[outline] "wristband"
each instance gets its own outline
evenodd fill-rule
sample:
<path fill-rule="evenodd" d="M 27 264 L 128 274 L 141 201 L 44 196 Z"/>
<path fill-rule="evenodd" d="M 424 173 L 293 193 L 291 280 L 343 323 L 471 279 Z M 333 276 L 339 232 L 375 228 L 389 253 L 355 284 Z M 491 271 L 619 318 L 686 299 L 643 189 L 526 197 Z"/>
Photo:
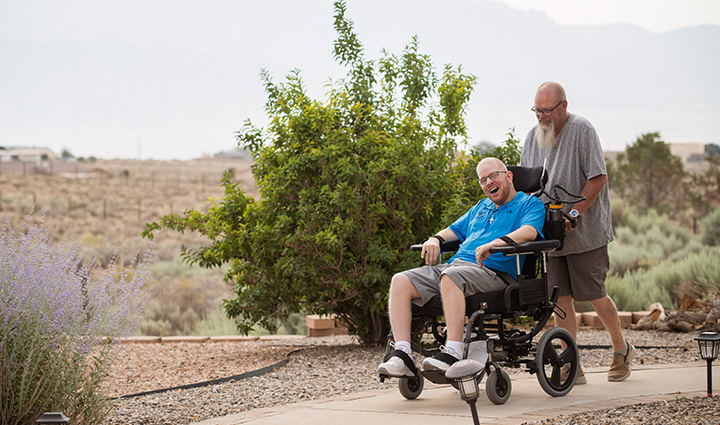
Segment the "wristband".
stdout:
<path fill-rule="evenodd" d="M 445 243 L 445 239 L 438 235 L 433 235 L 435 236 L 431 236 L 431 238 L 435 238 L 439 241 L 441 246 Z"/>

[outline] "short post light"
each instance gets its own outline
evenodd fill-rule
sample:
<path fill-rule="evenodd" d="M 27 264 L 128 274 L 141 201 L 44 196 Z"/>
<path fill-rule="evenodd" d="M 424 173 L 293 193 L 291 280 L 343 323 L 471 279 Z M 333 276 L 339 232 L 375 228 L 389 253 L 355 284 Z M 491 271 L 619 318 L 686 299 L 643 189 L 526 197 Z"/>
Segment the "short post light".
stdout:
<path fill-rule="evenodd" d="M 36 420 L 35 424 L 40 425 L 64 425 L 69 423 L 70 419 L 65 415 L 61 412 L 45 412 L 40 418 Z"/>
<path fill-rule="evenodd" d="M 473 419 L 475 425 L 479 425 L 479 420 L 475 404 L 479 397 L 480 391 L 478 381 L 478 375 L 483 371 L 484 367 L 477 361 L 470 359 L 464 359 L 453 364 L 447 371 L 445 375 L 447 379 L 456 383 L 461 395 L 461 399 L 467 402 L 470 406 Z"/>
<path fill-rule="evenodd" d="M 703 332 L 695 338 L 699 345 L 701 358 L 707 361 L 707 389 L 708 397 L 712 397 L 712 367 L 711 363 L 718 358 L 718 353 L 720 346 L 720 335 L 714 332 Z"/>

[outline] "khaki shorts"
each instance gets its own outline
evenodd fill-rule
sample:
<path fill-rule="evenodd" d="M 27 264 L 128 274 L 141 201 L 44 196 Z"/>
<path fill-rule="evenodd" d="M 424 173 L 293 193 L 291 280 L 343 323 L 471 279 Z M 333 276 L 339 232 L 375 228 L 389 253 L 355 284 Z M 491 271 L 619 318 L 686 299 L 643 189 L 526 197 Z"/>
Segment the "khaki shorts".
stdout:
<path fill-rule="evenodd" d="M 447 275 L 463 292 L 467 296 L 480 293 L 503 290 L 507 285 L 494 271 L 486 267 L 482 267 L 475 263 L 460 260 L 456 260 L 449 264 L 445 263 L 432 266 L 425 266 L 401 272 L 408 277 L 420 294 L 421 298 L 413 300 L 414 305 L 422 306 L 435 296 L 440 294 L 440 280 L 443 275 Z"/>
<path fill-rule="evenodd" d="M 596 249 L 582 253 L 548 258 L 548 287 L 551 292 L 553 286 L 558 286 L 560 290 L 560 296 L 572 295 L 573 299 L 580 301 L 590 301 L 605 297 L 607 293 L 605 285 L 605 280 L 609 267 L 609 261 L 607 245 Z"/>

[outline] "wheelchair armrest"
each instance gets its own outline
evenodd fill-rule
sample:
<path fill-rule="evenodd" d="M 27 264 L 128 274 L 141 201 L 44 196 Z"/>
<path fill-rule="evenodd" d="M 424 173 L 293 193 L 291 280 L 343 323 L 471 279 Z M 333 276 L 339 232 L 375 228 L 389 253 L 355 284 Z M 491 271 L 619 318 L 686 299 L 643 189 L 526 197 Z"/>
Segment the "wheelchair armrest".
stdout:
<path fill-rule="evenodd" d="M 458 239 L 454 241 L 446 242 L 441 245 L 441 252 L 454 252 L 458 250 L 461 243 Z M 423 246 L 422 244 L 415 244 L 410 247 L 411 251 L 421 251 Z"/>
<path fill-rule="evenodd" d="M 527 254 L 553 251 L 561 246 L 560 240 L 541 240 L 539 241 L 534 241 L 518 244 L 517 247 L 513 246 L 509 246 L 495 247 L 490 249 L 490 253 L 502 253 L 506 255 L 521 254 Z"/>

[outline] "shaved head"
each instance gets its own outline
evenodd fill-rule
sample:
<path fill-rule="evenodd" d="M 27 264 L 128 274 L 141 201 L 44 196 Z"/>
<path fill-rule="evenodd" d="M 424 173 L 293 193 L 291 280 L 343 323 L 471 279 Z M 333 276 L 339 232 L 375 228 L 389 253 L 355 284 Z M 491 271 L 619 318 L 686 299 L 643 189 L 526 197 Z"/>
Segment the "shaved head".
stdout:
<path fill-rule="evenodd" d="M 563 86 L 555 82 L 549 81 L 540 85 L 537 91 L 538 95 L 542 94 L 546 96 L 549 95 L 553 97 L 555 102 L 567 100 L 566 94 Z"/>
<path fill-rule="evenodd" d="M 493 171 L 502 170 L 507 170 L 506 166 L 502 161 L 497 158 L 492 157 L 488 157 L 481 160 L 476 167 L 476 172 L 480 178 L 481 169 L 487 167 Z"/>

